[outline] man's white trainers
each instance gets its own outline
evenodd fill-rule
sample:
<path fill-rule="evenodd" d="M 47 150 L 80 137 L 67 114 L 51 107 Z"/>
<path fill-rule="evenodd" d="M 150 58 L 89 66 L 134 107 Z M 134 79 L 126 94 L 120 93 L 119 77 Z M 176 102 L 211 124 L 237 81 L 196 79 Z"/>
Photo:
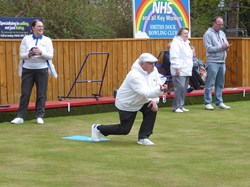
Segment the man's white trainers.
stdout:
<path fill-rule="evenodd" d="M 230 106 L 228 106 L 223 103 L 219 104 L 221 105 L 216 106 L 216 109 L 230 109 Z"/>
<path fill-rule="evenodd" d="M 44 120 L 41 118 L 37 118 L 37 124 L 42 124 L 40 125 L 44 124 Z"/>
<path fill-rule="evenodd" d="M 148 139 L 139 139 L 137 143 L 141 145 L 155 145 L 153 142 Z"/>
<path fill-rule="evenodd" d="M 184 112 L 189 112 L 189 110 L 183 107 L 180 109 Z"/>
<path fill-rule="evenodd" d="M 210 104 L 206 104 L 205 107 L 206 110 L 214 110 L 214 107 Z"/>
<path fill-rule="evenodd" d="M 99 130 L 96 128 L 100 125 L 96 124 L 93 124 L 91 130 L 92 128 L 92 131 L 91 136 L 92 140 L 97 142 L 101 140 L 100 139 L 101 134 Z"/>
<path fill-rule="evenodd" d="M 173 112 L 180 113 L 184 112 L 183 111 L 182 109 L 178 108 L 174 110 L 173 111 Z"/>
<path fill-rule="evenodd" d="M 13 124 L 20 124 L 24 122 L 23 118 L 20 118 L 18 117 L 14 119 L 10 122 Z"/>

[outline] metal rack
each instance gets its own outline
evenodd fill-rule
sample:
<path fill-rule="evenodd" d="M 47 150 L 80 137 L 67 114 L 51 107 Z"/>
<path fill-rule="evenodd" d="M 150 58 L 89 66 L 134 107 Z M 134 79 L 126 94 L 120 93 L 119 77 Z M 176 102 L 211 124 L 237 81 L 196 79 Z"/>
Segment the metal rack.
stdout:
<path fill-rule="evenodd" d="M 107 52 L 92 52 L 88 53 L 78 73 L 78 74 L 75 79 L 67 95 L 68 96 L 58 96 L 59 101 L 62 101 L 63 98 L 94 98 L 98 101 L 101 96 L 101 93 L 104 79 L 106 71 L 109 58 L 109 53 Z M 78 80 L 86 63 L 88 62 L 88 58 L 92 55 L 104 55 L 106 56 L 106 60 L 102 76 L 102 78 L 97 80 Z M 77 82 L 78 83 L 97 83 L 95 82 L 99 82 L 101 83 L 99 89 L 98 93 L 92 94 L 92 96 L 72 96 L 70 95 L 73 89 Z"/>

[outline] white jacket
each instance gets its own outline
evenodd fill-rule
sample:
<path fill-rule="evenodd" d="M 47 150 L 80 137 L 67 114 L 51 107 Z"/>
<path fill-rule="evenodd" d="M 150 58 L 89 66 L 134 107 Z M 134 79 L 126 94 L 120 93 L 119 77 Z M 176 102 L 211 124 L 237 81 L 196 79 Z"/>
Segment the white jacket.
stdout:
<path fill-rule="evenodd" d="M 180 69 L 180 76 L 190 76 L 192 75 L 193 59 L 193 53 L 191 48 L 189 44 L 190 43 L 188 39 L 185 43 L 183 40 L 180 36 L 175 36 L 171 44 L 170 51 L 170 55 L 171 71 L 171 75 L 175 77 L 176 69 Z"/>
<path fill-rule="evenodd" d="M 55 68 L 54 64 L 53 64 L 52 60 L 48 60 L 47 64 L 48 66 L 48 73 L 52 75 L 53 77 L 57 79 L 58 77 L 58 75 Z M 18 74 L 21 78 L 22 74 L 22 73 L 24 62 L 23 60 L 20 60 L 18 70 Z"/>
<path fill-rule="evenodd" d="M 55 78 L 59 77 L 58 76 L 56 72 L 55 68 L 52 62 L 53 54 L 53 48 L 52 41 L 50 38 L 43 35 L 38 40 L 34 39 L 32 34 L 28 35 L 26 35 L 22 40 L 20 47 L 20 57 L 21 59 L 19 65 L 19 69 L 18 73 L 20 77 L 22 74 L 22 68 L 33 69 L 40 69 L 47 68 L 48 66 L 49 73 Z M 29 52 L 32 47 L 37 47 L 42 51 L 42 55 L 37 56 L 33 56 L 29 58 L 28 55 Z"/>
<path fill-rule="evenodd" d="M 151 100 L 154 100 L 157 104 L 159 101 L 159 96 L 164 93 L 160 90 L 160 85 L 162 85 L 162 82 L 159 74 L 157 68 L 156 69 L 155 67 L 153 72 L 149 74 L 141 68 L 138 58 L 133 65 L 131 70 L 130 70 L 120 88 L 118 89 L 116 98 L 115 105 L 118 109 L 126 111 L 134 111 L 132 112 L 139 111 L 142 107 L 143 105 L 147 103 Z"/>
<path fill-rule="evenodd" d="M 33 38 L 33 35 L 31 34 L 26 36 L 22 39 L 22 41 L 20 47 L 20 59 L 25 61 L 23 67 L 29 69 L 42 69 L 48 67 L 46 60 L 52 60 L 53 56 L 53 49 L 52 40 L 49 38 L 43 35 L 42 34 L 42 38 L 37 40 Z M 38 47 L 42 52 L 42 54 L 37 56 L 33 56 L 29 58 L 28 55 L 29 52 L 32 47 Z"/>

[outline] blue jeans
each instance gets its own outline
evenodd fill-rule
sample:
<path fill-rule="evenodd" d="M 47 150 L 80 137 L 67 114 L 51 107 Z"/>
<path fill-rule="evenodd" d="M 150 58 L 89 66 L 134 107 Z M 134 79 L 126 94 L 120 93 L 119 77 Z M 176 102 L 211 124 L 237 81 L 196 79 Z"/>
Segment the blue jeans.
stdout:
<path fill-rule="evenodd" d="M 207 63 L 206 65 L 207 75 L 205 83 L 204 99 L 204 103 L 207 104 L 211 104 L 212 102 L 212 90 L 214 86 L 215 92 L 215 103 L 217 106 L 222 103 L 223 103 L 222 93 L 223 87 L 224 89 L 225 75 L 226 67 L 225 63 Z"/>

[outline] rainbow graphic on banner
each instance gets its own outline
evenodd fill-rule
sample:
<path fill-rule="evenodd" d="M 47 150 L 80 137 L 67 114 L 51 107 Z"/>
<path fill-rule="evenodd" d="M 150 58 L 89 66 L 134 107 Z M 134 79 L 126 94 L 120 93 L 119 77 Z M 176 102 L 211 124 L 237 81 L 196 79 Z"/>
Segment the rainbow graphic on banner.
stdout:
<path fill-rule="evenodd" d="M 161 27 L 162 32 L 168 28 L 167 24 L 174 24 L 175 29 L 177 32 L 179 28 L 184 27 L 190 28 L 190 13 L 189 0 L 141 0 L 139 3 L 139 0 L 134 0 L 137 2 L 134 2 L 136 6 L 135 8 L 134 17 L 134 30 L 137 34 L 137 32 L 147 33 L 151 24 L 155 24 L 158 25 L 158 26 L 163 23 L 163 27 Z M 168 14 L 164 13 L 166 14 L 161 13 L 160 15 L 164 16 L 164 25 L 163 20 L 159 21 L 158 22 L 155 18 L 160 14 L 158 14 L 152 11 L 154 2 L 155 3 L 170 3 L 172 11 Z M 163 34 L 161 34 L 165 36 L 162 37 L 167 37 Z M 173 37 L 174 36 L 169 36 L 169 37 Z M 144 18 L 149 18 L 147 19 Z M 155 36 L 158 37 L 160 36 Z"/>

